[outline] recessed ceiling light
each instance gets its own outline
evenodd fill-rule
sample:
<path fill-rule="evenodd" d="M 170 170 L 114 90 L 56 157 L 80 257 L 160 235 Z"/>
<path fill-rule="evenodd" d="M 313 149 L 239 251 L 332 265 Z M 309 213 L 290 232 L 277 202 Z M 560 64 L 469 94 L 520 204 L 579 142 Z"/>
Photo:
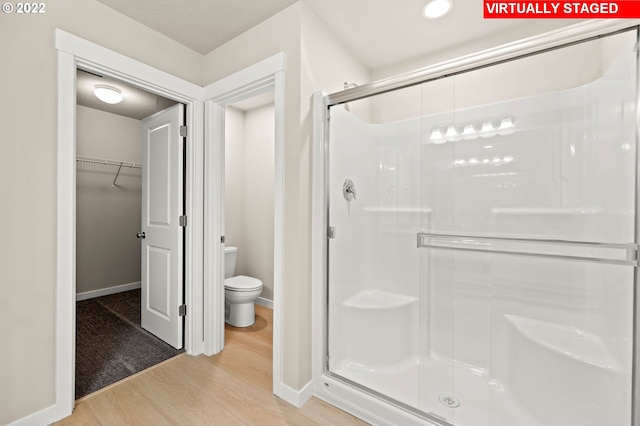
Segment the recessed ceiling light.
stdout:
<path fill-rule="evenodd" d="M 123 100 L 123 96 L 120 90 L 116 88 L 110 86 L 102 85 L 96 85 L 94 91 L 95 96 L 102 101 L 109 104 L 117 104 Z"/>
<path fill-rule="evenodd" d="M 436 19 L 441 17 L 445 15 L 450 12 L 453 6 L 453 0 L 431 0 L 423 7 L 423 17 L 430 19 Z"/>

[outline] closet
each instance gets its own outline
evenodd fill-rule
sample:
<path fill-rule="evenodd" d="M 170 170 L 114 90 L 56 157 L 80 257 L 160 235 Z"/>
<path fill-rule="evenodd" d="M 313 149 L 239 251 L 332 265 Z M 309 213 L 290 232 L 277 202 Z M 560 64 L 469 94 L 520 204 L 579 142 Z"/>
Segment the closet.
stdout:
<path fill-rule="evenodd" d="M 76 117 L 76 236 L 76 399 L 181 353 L 141 328 L 140 321 L 141 249 L 137 235 L 141 225 L 142 164 L 141 151 L 142 119 L 176 103 L 124 85 L 116 81 L 78 70 L 78 93 Z M 106 83 L 119 88 L 125 96 L 122 104 L 114 105 L 104 104 L 92 95 L 93 86 Z"/>

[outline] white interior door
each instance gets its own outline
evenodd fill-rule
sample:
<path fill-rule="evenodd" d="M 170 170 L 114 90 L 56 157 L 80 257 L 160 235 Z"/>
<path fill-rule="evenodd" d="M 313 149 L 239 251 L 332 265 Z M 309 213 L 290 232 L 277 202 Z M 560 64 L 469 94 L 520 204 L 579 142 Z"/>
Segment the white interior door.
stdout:
<path fill-rule="evenodd" d="M 143 152 L 142 183 L 142 228 L 139 237 L 142 243 L 141 300 L 141 321 L 142 327 L 176 348 L 183 348 L 183 318 L 180 312 L 180 307 L 183 303 L 183 229 L 180 225 L 180 217 L 183 213 L 183 152 L 184 144 L 180 132 L 184 114 L 184 105 L 178 104 L 144 119 L 142 125 Z"/>

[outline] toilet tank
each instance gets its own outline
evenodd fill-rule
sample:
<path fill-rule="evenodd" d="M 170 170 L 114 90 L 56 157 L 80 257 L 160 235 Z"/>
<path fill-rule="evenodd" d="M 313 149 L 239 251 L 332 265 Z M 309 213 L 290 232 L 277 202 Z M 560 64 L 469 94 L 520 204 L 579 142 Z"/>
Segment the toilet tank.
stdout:
<path fill-rule="evenodd" d="M 234 246 L 225 246 L 224 253 L 224 262 L 225 272 L 224 277 L 227 278 L 233 277 L 235 274 L 236 261 L 237 257 L 237 253 L 238 249 Z"/>

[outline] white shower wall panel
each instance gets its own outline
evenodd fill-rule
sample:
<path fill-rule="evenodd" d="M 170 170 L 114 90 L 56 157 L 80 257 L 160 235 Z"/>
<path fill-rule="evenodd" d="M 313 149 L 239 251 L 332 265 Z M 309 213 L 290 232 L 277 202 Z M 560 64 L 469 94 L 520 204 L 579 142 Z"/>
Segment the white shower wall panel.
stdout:
<path fill-rule="evenodd" d="M 570 240 L 614 242 L 628 242 L 632 239 L 634 199 L 633 190 L 635 159 L 635 137 L 631 126 L 619 126 L 618 122 L 602 118 L 598 108 L 583 110 L 576 100 L 589 96 L 594 102 L 603 103 L 601 93 L 616 91 L 620 102 L 620 87 L 615 88 L 602 84 L 595 84 L 600 89 L 590 87 L 573 89 L 562 97 L 554 94 L 536 98 L 513 101 L 501 107 L 510 111 L 517 128 L 511 135 L 423 146 L 423 170 L 422 181 L 423 207 L 433 210 L 433 220 L 430 231 L 470 234 L 494 234 L 497 230 L 491 228 L 495 209 L 538 209 L 542 214 L 553 209 L 557 211 L 556 219 L 560 221 L 568 218 L 563 211 L 584 212 L 586 218 L 563 225 L 546 220 L 540 222 L 514 223 L 512 228 L 505 227 L 499 231 L 506 235 L 528 237 L 534 236 Z M 457 112 L 457 123 L 476 123 L 497 115 L 491 107 Z M 423 119 L 423 130 L 441 126 L 448 118 L 436 116 Z M 616 112 L 626 120 L 633 121 L 633 111 L 624 111 L 621 106 Z M 616 110 L 617 105 L 612 99 L 610 106 Z M 590 129 L 585 135 L 581 129 L 586 126 Z"/>
<path fill-rule="evenodd" d="M 341 139 L 341 144 L 332 145 L 330 168 L 333 179 L 330 194 L 330 203 L 335 214 L 330 221 L 341 244 L 332 251 L 330 270 L 345 281 L 353 280 L 353 286 L 348 286 L 350 294 L 333 295 L 338 298 L 371 288 L 395 292 L 406 295 L 417 296 L 418 252 L 416 248 L 416 235 L 424 210 L 420 210 L 419 189 L 419 171 L 420 135 L 419 121 L 406 122 L 398 131 L 398 125 L 386 130 L 385 125 L 372 125 L 364 122 L 339 107 L 331 112 L 349 123 L 330 137 Z M 356 200 L 346 202 L 342 190 L 342 184 L 347 178 L 352 180 L 356 187 Z M 341 258 L 349 258 L 350 262 L 341 263 Z M 353 268 L 352 262 L 356 262 L 359 268 Z"/>
<path fill-rule="evenodd" d="M 373 206 L 379 206 L 369 209 L 378 217 L 379 233 L 377 252 L 379 257 L 375 267 L 379 278 L 378 288 L 400 294 L 418 297 L 417 275 L 419 260 L 415 237 L 423 212 L 420 207 L 420 154 L 421 150 L 419 121 L 414 120 L 406 120 L 398 123 L 370 125 L 374 140 L 378 147 L 379 175 L 378 197 Z"/>
<path fill-rule="evenodd" d="M 330 257 L 328 263 L 328 279 L 341 284 L 332 287 L 328 294 L 329 303 L 338 307 L 329 313 L 328 320 L 332 329 L 339 329 L 343 332 L 329 334 L 329 346 L 334 349 L 332 353 L 332 366 L 345 359 L 350 350 L 350 337 L 343 327 L 348 315 L 342 303 L 364 289 L 374 287 L 371 283 L 375 276 L 371 262 L 375 240 L 376 217 L 366 212 L 362 206 L 372 205 L 378 182 L 377 164 L 373 156 L 375 152 L 370 143 L 371 136 L 365 123 L 341 108 L 334 108 L 331 115 L 345 124 L 332 130 L 331 138 L 339 139 L 342 143 L 332 145 L 330 153 L 332 159 L 329 164 L 330 172 L 332 177 L 329 202 L 330 212 L 329 225 L 335 229 L 334 239 L 329 240 Z M 352 179 L 356 186 L 356 200 L 348 201 L 343 197 L 342 184 L 347 179 Z"/>
<path fill-rule="evenodd" d="M 342 143 L 331 146 L 330 174 L 336 178 L 332 182 L 329 201 L 333 214 L 330 220 L 330 226 L 334 227 L 336 239 L 342 242 L 338 245 L 331 245 L 330 273 L 350 284 L 337 287 L 331 297 L 337 300 L 344 300 L 367 285 L 376 274 L 370 270 L 370 262 L 364 262 L 372 257 L 377 217 L 369 214 L 364 207 L 373 203 L 379 178 L 375 167 L 377 163 L 374 159 L 375 149 L 371 144 L 369 130 L 363 121 L 338 108 L 332 111 L 332 115 L 341 117 L 345 121 L 345 125 L 335 130 L 331 137 L 340 139 Z M 343 182 L 350 178 L 356 185 L 356 201 L 347 201 L 343 195 Z"/>

